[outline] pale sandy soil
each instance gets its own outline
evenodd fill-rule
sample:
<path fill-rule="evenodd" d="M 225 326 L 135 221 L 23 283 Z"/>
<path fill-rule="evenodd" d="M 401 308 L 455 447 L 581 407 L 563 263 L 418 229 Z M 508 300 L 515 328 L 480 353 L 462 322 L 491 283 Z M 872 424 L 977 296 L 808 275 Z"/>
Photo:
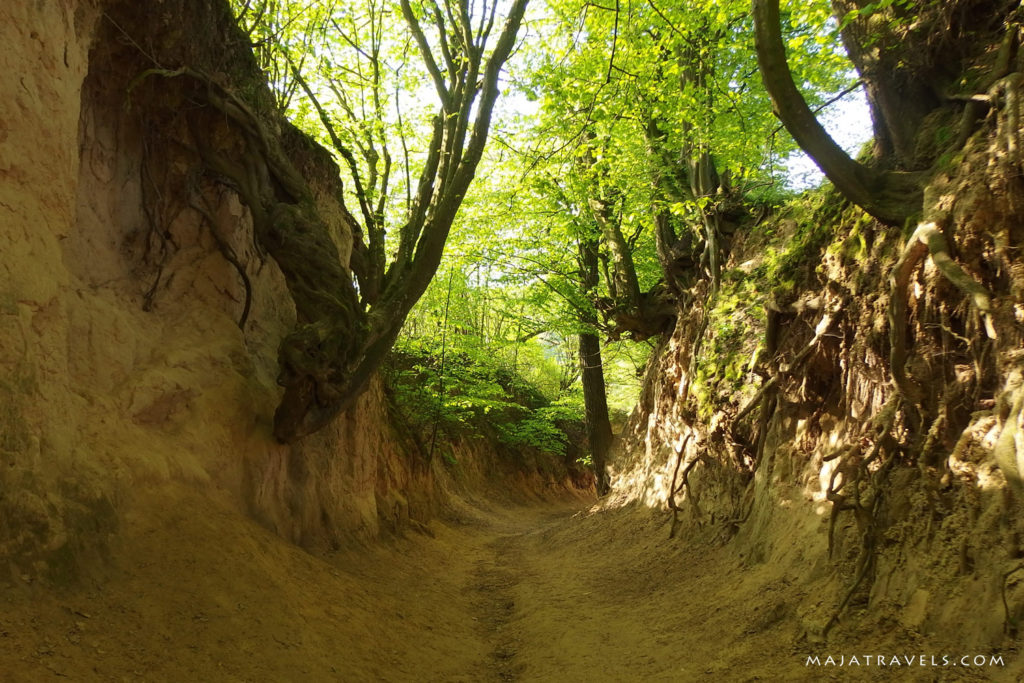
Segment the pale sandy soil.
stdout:
<path fill-rule="evenodd" d="M 582 511 L 580 501 L 523 506 L 463 502 L 428 530 L 371 547 L 318 556 L 299 550 L 227 508 L 178 492 L 150 507 L 161 514 L 128 519 L 113 574 L 88 586 L 54 592 L 10 584 L 0 600 L 0 681 L 557 681 L 1014 680 L 1010 669 L 982 673 L 946 670 L 839 670 L 804 667 L 807 654 L 824 652 L 921 651 L 922 644 L 903 634 L 849 633 L 825 648 L 801 642 L 797 607 L 805 598 L 792 581 L 770 566 L 747 566 L 731 549 L 700 546 L 683 539 L 669 541 L 665 514 L 642 510 Z"/>

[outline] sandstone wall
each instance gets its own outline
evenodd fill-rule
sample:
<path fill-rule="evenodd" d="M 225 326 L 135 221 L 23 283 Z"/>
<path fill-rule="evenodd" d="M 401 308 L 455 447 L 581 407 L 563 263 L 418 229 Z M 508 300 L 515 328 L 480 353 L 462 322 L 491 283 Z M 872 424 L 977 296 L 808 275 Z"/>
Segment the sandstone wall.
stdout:
<path fill-rule="evenodd" d="M 226 3 L 202 0 L 160 3 L 13 0 L 0 5 L 0 233 L 0 556 L 16 579 L 75 577 L 83 568 L 102 565 L 102 555 L 128 510 L 146 510 L 148 492 L 175 486 L 197 488 L 258 519 L 285 537 L 310 546 L 333 546 L 378 535 L 382 526 L 398 528 L 411 517 L 428 518 L 438 503 L 431 468 L 394 444 L 379 384 L 332 427 L 292 447 L 273 442 L 270 421 L 280 393 L 275 381 L 277 344 L 295 316 L 280 272 L 255 246 L 245 210 L 231 191 L 191 191 L 188 142 L 174 139 L 175 127 L 153 132 L 174 118 L 155 94 L 174 85 L 135 81 L 154 66 L 174 67 L 174 47 L 191 35 L 203 51 L 227 50 L 233 46 L 211 44 L 209 26 L 223 20 Z M 251 312 L 243 330 L 237 326 L 246 297 L 242 278 L 224 255 L 223 244 L 231 248 L 252 283 Z M 198 199 L 217 217 L 211 227 L 190 203 Z M 336 236 L 344 251 L 352 236 Z"/>

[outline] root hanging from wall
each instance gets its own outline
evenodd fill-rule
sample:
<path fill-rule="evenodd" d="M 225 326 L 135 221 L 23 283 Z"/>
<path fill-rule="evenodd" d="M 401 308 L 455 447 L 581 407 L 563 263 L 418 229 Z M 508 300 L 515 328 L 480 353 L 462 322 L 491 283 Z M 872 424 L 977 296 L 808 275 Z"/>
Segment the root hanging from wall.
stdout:
<path fill-rule="evenodd" d="M 716 303 L 705 315 L 681 310 L 677 327 L 650 363 L 642 400 L 624 434 L 615 465 L 611 505 L 635 502 L 665 509 L 671 517 L 671 536 L 693 535 L 730 545 L 743 556 L 768 559 L 819 599 L 800 608 L 808 640 L 841 639 L 871 624 L 890 623 L 939 639 L 961 632 L 960 645 L 1000 648 L 1024 616 L 1024 598 L 1019 569 L 1024 550 L 1020 507 L 1024 494 L 1024 269 L 1014 245 L 1024 243 L 1024 186 L 1015 165 L 991 162 L 1012 157 L 1012 95 L 1001 106 L 1000 113 L 972 132 L 956 168 L 937 174 L 926 190 L 925 217 L 907 238 L 886 229 L 831 195 L 819 205 L 774 218 L 774 237 L 753 232 L 735 242 Z M 790 286 L 759 279 L 781 267 L 766 259 L 781 252 Z M 731 347 L 714 339 L 729 324 L 750 331 Z M 710 344 L 693 345 L 707 327 Z M 804 254 L 805 260 L 784 261 L 787 253 Z M 965 624 L 956 609 L 974 615 Z"/>

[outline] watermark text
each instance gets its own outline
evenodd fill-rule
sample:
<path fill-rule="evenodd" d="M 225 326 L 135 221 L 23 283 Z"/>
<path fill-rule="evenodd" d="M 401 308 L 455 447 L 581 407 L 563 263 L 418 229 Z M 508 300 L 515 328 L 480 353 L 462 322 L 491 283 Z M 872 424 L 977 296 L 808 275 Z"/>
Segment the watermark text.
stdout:
<path fill-rule="evenodd" d="M 1005 667 L 1004 657 L 1000 654 L 953 655 L 940 654 L 892 654 L 888 655 L 874 654 L 808 655 L 804 666 L 811 667 L 921 667 Z"/>

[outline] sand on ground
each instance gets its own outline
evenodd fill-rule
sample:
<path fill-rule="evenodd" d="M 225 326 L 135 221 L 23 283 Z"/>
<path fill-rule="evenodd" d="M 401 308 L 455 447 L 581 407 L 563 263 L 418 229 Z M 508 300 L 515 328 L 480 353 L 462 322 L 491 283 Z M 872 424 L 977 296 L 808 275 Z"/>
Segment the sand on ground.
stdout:
<path fill-rule="evenodd" d="M 458 501 L 446 515 L 423 529 L 370 546 L 317 555 L 290 545 L 230 507 L 178 490 L 144 508 L 161 513 L 128 517 L 111 571 L 101 581 L 61 590 L 9 584 L 0 601 L 0 681 L 452 681 L 578 681 L 975 680 L 1002 679 L 998 672 L 869 667 L 840 669 L 805 665 L 808 655 L 861 651 L 855 647 L 809 645 L 801 641 L 796 606 L 807 599 L 794 582 L 770 566 L 750 566 L 727 546 L 709 547 L 684 538 L 669 540 L 667 513 L 638 508 L 607 510 L 577 500 L 526 505 Z M 887 638 L 874 643 L 881 646 L 915 645 Z"/>

